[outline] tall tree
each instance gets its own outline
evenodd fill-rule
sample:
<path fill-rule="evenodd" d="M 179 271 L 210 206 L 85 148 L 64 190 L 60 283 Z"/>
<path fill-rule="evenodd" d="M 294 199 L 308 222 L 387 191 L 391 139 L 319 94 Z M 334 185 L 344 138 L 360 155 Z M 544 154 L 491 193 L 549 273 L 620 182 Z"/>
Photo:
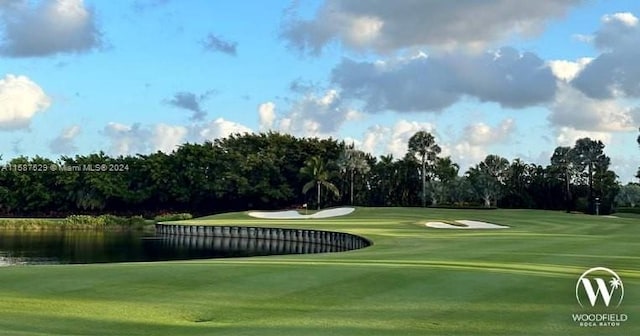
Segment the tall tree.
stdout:
<path fill-rule="evenodd" d="M 502 197 L 501 202 L 504 206 L 518 208 L 532 208 L 534 202 L 529 192 L 529 188 L 532 183 L 535 167 L 536 166 L 528 164 L 516 157 L 511 163 L 506 172 L 505 185 L 505 195 Z"/>
<path fill-rule="evenodd" d="M 371 169 L 367 161 L 365 153 L 354 148 L 354 145 L 346 146 L 338 161 L 339 168 L 349 177 L 350 193 L 350 204 L 354 205 L 354 188 L 356 175 L 363 175 L 368 173 Z"/>
<path fill-rule="evenodd" d="M 469 180 L 479 196 L 483 199 L 485 207 L 489 207 L 492 203 L 496 203 L 503 190 L 504 182 L 509 165 L 509 161 L 505 158 L 495 155 L 488 155 L 485 159 L 474 167 L 470 168 L 467 173 Z"/>
<path fill-rule="evenodd" d="M 603 150 L 605 146 L 600 140 L 596 141 L 589 138 L 582 138 L 577 140 L 573 149 L 574 155 L 572 155 L 575 164 L 579 171 L 585 173 L 586 169 L 586 176 L 588 180 L 588 192 L 587 197 L 588 207 L 588 211 L 592 213 L 594 212 L 594 196 L 593 192 L 594 170 L 595 165 L 604 155 Z"/>
<path fill-rule="evenodd" d="M 573 157 L 574 153 L 570 146 L 564 147 L 560 146 L 555 149 L 551 159 L 551 164 L 562 176 L 564 188 L 564 197 L 565 209 L 568 214 L 571 210 L 572 197 L 571 188 L 571 183 L 572 177 L 575 173 L 575 168 L 574 164 L 575 160 Z"/>
<path fill-rule="evenodd" d="M 450 201 L 450 191 L 459 171 L 459 165 L 451 160 L 450 156 L 443 158 L 436 158 L 434 165 L 434 176 L 437 182 L 433 189 L 433 203 L 441 202 L 441 203 Z"/>
<path fill-rule="evenodd" d="M 435 139 L 431 133 L 424 131 L 419 131 L 410 138 L 408 144 L 409 153 L 416 157 L 417 155 L 420 160 L 421 168 L 422 192 L 422 206 L 426 207 L 426 184 L 427 164 L 432 165 L 437 156 L 441 151 L 441 148 L 436 144 Z"/>
<path fill-rule="evenodd" d="M 316 187 L 317 193 L 317 209 L 320 210 L 321 202 L 321 188 L 324 187 L 338 198 L 340 194 L 338 189 L 334 184 L 329 181 L 330 174 L 323 159 L 318 156 L 313 156 L 306 161 L 304 166 L 300 169 L 300 173 L 311 180 L 303 186 L 302 191 L 305 195 L 312 188 Z"/>

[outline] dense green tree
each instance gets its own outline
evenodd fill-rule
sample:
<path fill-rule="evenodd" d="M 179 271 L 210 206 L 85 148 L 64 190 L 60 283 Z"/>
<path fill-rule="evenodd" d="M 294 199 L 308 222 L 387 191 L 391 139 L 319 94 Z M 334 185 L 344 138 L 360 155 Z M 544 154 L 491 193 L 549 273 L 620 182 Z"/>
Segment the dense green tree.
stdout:
<path fill-rule="evenodd" d="M 627 185 L 621 186 L 620 190 L 615 200 L 618 206 L 623 206 L 636 207 L 640 202 L 640 184 L 632 183 L 628 183 Z"/>
<path fill-rule="evenodd" d="M 322 158 L 318 156 L 314 156 L 305 162 L 305 166 L 300 169 L 301 174 L 311 180 L 305 184 L 302 189 L 303 194 L 306 194 L 307 192 L 315 187 L 317 194 L 317 209 L 319 210 L 321 206 L 321 191 L 322 186 L 332 193 L 338 198 L 340 194 L 338 189 L 330 180 L 330 173 L 326 167 L 326 165 Z"/>
<path fill-rule="evenodd" d="M 491 155 L 471 169 L 463 176 L 458 176 L 458 166 L 450 157 L 438 158 L 439 149 L 431 137 L 426 136 L 399 160 L 390 155 L 375 158 L 333 139 L 299 138 L 285 134 L 269 132 L 258 134 L 235 134 L 209 142 L 183 144 L 171 153 L 157 153 L 112 157 L 101 152 L 70 157 L 63 156 L 55 161 L 40 157 L 18 157 L 8 161 L 0 172 L 0 214 L 14 216 L 59 216 L 75 213 L 143 214 L 150 216 L 163 212 L 187 211 L 199 215 L 228 211 L 261 208 L 281 209 L 298 206 L 308 200 L 300 190 L 316 189 L 321 197 L 313 197 L 319 206 L 339 202 L 376 206 L 418 206 L 428 196 L 433 204 L 468 205 L 479 201 L 488 206 L 566 209 L 569 198 L 573 209 L 594 211 L 586 205 L 589 194 L 600 199 L 602 213 L 611 212 L 619 187 L 615 173 L 609 169 L 610 161 L 598 143 L 590 141 L 576 142 L 583 154 L 576 159 L 571 155 L 577 148 L 559 147 L 546 168 L 516 159 L 510 164 L 506 159 Z M 348 199 L 336 199 L 331 188 L 315 179 L 316 174 L 323 181 L 350 191 Z M 33 167 L 45 167 L 53 164 L 61 168 L 57 171 L 33 171 Z M 357 165 L 350 161 L 357 157 Z"/>
<path fill-rule="evenodd" d="M 501 206 L 515 208 L 533 208 L 535 203 L 530 194 L 530 186 L 531 186 L 535 168 L 535 165 L 531 165 L 524 162 L 518 158 L 515 158 L 511 163 L 507 169 L 504 181 L 504 194 L 501 200 Z"/>
<path fill-rule="evenodd" d="M 426 206 L 426 197 L 427 173 L 428 165 L 432 165 L 438 155 L 441 151 L 441 148 L 436 144 L 435 139 L 431 133 L 424 131 L 417 131 L 409 140 L 408 144 L 409 154 L 419 157 L 421 169 L 422 192 L 421 196 L 422 202 L 422 207 Z"/>
<path fill-rule="evenodd" d="M 483 201 L 485 206 L 489 207 L 497 202 L 497 200 L 502 194 L 507 171 L 509 166 L 509 161 L 506 159 L 496 155 L 488 155 L 485 159 L 474 167 L 471 167 L 467 173 L 467 176 L 477 194 Z"/>
<path fill-rule="evenodd" d="M 576 160 L 573 158 L 574 152 L 571 147 L 565 146 L 566 147 L 560 146 L 555 149 L 551 159 L 551 164 L 560 175 L 564 185 L 564 200 L 566 212 L 571 212 L 572 202 L 571 182 L 576 173 L 576 169 L 574 163 Z"/>
<path fill-rule="evenodd" d="M 448 203 L 451 199 L 451 189 L 453 188 L 453 184 L 459 172 L 459 165 L 451 160 L 450 155 L 444 158 L 436 157 L 433 169 L 433 177 L 431 189 L 432 191 L 432 205 L 435 205 L 439 203 Z"/>
<path fill-rule="evenodd" d="M 598 163 L 601 167 L 602 173 L 603 175 L 609 165 L 608 160 L 603 151 L 605 146 L 600 140 L 596 141 L 589 138 L 582 138 L 577 140 L 572 150 L 573 154 L 572 156 L 574 165 L 576 166 L 578 172 L 581 172 L 586 178 L 588 187 L 587 200 L 587 211 L 591 213 L 595 213 L 594 178 L 595 168 Z"/>
<path fill-rule="evenodd" d="M 368 173 L 371 169 L 364 152 L 355 149 L 352 144 L 344 149 L 338 161 L 338 165 L 341 171 L 348 176 L 350 191 L 350 204 L 354 204 L 354 189 L 356 176 L 361 176 Z"/>

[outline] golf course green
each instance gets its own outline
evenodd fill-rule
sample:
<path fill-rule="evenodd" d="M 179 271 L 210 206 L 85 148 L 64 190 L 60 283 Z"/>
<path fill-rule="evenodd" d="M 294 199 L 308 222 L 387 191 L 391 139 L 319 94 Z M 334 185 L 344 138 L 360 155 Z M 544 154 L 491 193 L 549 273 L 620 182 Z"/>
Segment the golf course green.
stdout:
<path fill-rule="evenodd" d="M 353 233 L 371 240 L 373 245 L 363 249 L 337 253 L 143 263 L 77 265 L 17 266 L 0 268 L 0 335 L 260 335 L 640 335 L 640 216 L 628 215 L 620 218 L 535 210 L 469 210 L 402 208 L 358 208 L 351 214 L 334 218 L 293 220 L 252 218 L 245 213 L 230 213 L 183 221 L 187 224 L 210 225 L 240 225 L 307 228 Z M 575 289 L 578 278 L 585 270 L 599 266 L 614 269 L 624 282 L 625 297 L 620 307 L 582 308 L 576 300 Z M 627 314 L 629 320 L 616 327 L 580 327 L 572 318 L 573 313 L 595 312 Z M 429 221 L 451 222 L 457 220 L 474 220 L 509 226 L 506 230 L 462 230 L 429 228 L 424 225 Z"/>

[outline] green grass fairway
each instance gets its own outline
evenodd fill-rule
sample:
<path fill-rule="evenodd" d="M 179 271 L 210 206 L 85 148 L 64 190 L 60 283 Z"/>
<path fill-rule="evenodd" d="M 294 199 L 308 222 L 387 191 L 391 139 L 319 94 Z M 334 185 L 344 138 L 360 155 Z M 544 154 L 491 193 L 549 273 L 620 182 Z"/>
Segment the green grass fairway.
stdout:
<path fill-rule="evenodd" d="M 640 335 L 640 221 L 637 217 L 611 218 L 543 211 L 513 210 L 459 210 L 391 208 L 358 208 L 352 215 L 320 220 L 261 220 L 251 218 L 242 213 L 218 215 L 185 222 L 216 225 L 262 225 L 278 227 L 300 227 L 342 231 L 358 234 L 371 239 L 375 245 L 365 249 L 340 253 L 149 263 L 0 267 L 0 335 L 173 335 L 367 335 Z M 598 328 L 578 327 L 570 315 L 584 311 L 575 300 L 575 284 L 582 272 L 598 265 L 616 270 L 624 282 L 625 298 L 620 308 L 601 309 L 596 312 L 626 313 L 630 319 L 620 327 Z M 479 220 L 512 227 L 504 230 L 450 230 L 426 228 L 423 223 L 430 220 L 459 220 Z"/>

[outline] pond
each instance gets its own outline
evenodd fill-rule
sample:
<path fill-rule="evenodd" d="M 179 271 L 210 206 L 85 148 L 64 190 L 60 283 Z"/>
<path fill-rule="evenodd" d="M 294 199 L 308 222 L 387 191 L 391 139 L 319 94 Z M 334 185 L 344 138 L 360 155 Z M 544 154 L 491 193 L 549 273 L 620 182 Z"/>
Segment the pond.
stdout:
<path fill-rule="evenodd" d="M 339 252 L 347 249 L 339 247 L 319 244 L 277 240 L 217 237 L 185 236 L 181 235 L 163 236 L 139 232 L 79 231 L 0 231 L 0 266 L 40 264 L 74 264 L 159 261 L 213 258 L 221 258 L 310 253 Z"/>

